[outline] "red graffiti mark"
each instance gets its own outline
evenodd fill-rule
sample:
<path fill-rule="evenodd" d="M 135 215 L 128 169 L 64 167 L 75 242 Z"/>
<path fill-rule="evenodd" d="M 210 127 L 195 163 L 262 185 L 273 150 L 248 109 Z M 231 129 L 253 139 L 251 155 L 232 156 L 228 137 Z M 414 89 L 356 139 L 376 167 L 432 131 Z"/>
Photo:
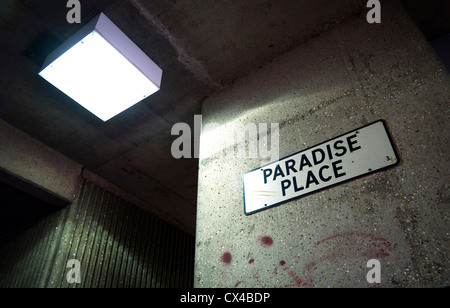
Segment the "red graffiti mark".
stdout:
<path fill-rule="evenodd" d="M 254 268 L 252 268 L 252 276 L 255 281 L 256 281 L 257 285 L 262 286 L 260 287 L 265 287 L 265 283 L 261 282 L 259 272 Z"/>
<path fill-rule="evenodd" d="M 278 273 L 278 267 L 275 267 L 273 271 L 272 270 L 272 275 L 277 275 Z"/>
<path fill-rule="evenodd" d="M 260 239 L 262 245 L 265 246 L 269 247 L 272 246 L 274 241 L 273 241 L 272 237 L 268 236 L 262 236 Z"/>
<path fill-rule="evenodd" d="M 317 246 L 333 240 L 334 244 L 319 260 L 320 261 L 326 260 L 349 259 L 358 258 L 360 257 L 381 259 L 389 256 L 392 249 L 392 245 L 387 239 L 370 234 L 359 232 L 344 232 L 346 233 L 337 234 L 324 239 L 318 242 Z"/>
<path fill-rule="evenodd" d="M 288 273 L 295 282 L 294 284 L 289 284 L 282 287 L 285 288 L 290 288 L 294 287 L 298 288 L 303 287 L 309 288 L 313 288 L 315 287 L 313 283 L 311 282 L 305 282 L 291 270 L 288 270 Z"/>
<path fill-rule="evenodd" d="M 387 240 L 381 237 L 378 237 L 372 234 L 363 233 L 363 232 L 348 231 L 348 232 L 341 233 L 337 234 L 334 235 L 321 240 L 322 241 L 317 242 L 317 245 L 321 244 L 332 239 L 345 238 L 358 237 L 372 239 L 378 241 L 387 241 Z"/>
<path fill-rule="evenodd" d="M 299 288 L 301 287 L 314 288 L 314 286 L 313 282 L 311 278 L 308 278 L 308 281 L 305 281 L 300 278 L 297 274 L 286 266 L 286 262 L 283 260 L 279 262 L 282 267 L 282 269 L 284 269 L 293 280 L 295 282 L 292 284 L 288 284 L 281 287 L 284 288 Z"/>
<path fill-rule="evenodd" d="M 305 265 L 304 270 L 309 282 L 310 280 L 312 284 L 312 272 L 315 266 L 320 263 L 326 261 L 345 260 L 358 258 L 373 259 L 371 258 L 382 259 L 388 257 L 392 249 L 392 245 L 387 239 L 370 234 L 359 232 L 345 232 L 325 238 L 315 244 L 319 245 L 317 246 L 325 244 L 331 246 L 317 259 L 312 261 Z"/>
<path fill-rule="evenodd" d="M 283 288 L 298 288 L 302 287 L 311 288 L 315 287 L 313 276 L 313 272 L 316 266 L 327 261 L 345 260 L 359 258 L 371 259 L 373 258 L 380 259 L 388 257 L 392 250 L 392 245 L 387 239 L 372 234 L 350 231 L 332 235 L 321 240 L 316 243 L 316 247 L 318 248 L 317 257 L 303 266 L 303 272 L 301 276 L 292 269 L 293 266 L 288 267 L 286 260 L 280 260 L 279 263 L 272 272 L 272 276 L 279 275 L 278 269 L 281 268 L 282 272 L 292 279 L 292 283 L 280 286 Z M 264 287 L 271 286 L 271 282 L 266 280 L 262 281 L 257 267 L 252 267 L 252 275 L 248 278 L 253 279 L 253 283 L 245 280 L 236 283 L 235 287 L 241 286 L 252 287 L 255 285 Z M 274 242 L 270 236 L 263 236 L 258 239 L 262 245 L 268 247 L 272 246 Z M 225 253 L 222 257 L 223 262 L 227 264 L 231 263 L 232 257 L 230 253 Z M 247 263 L 253 264 L 256 259 L 250 259 Z M 299 257 L 294 257 L 295 264 L 299 261 Z"/>
<path fill-rule="evenodd" d="M 227 252 L 225 252 L 222 256 L 222 260 L 225 264 L 229 265 L 230 263 L 231 265 L 232 257 L 231 253 Z"/>
<path fill-rule="evenodd" d="M 306 269 L 307 273 L 311 273 L 312 269 L 315 267 L 316 263 L 317 262 L 313 261 L 309 263 L 305 266 L 305 271 Z"/>

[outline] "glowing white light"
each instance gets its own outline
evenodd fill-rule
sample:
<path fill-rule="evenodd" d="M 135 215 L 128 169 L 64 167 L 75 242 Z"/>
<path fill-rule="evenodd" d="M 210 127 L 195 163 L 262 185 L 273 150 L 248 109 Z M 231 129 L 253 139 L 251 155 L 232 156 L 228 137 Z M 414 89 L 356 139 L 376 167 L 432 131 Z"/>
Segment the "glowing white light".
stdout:
<path fill-rule="evenodd" d="M 159 90 L 162 71 L 107 18 L 102 13 L 99 19 L 80 32 L 78 36 L 83 35 L 81 39 L 72 39 L 73 45 L 63 53 L 55 51 L 56 55 L 50 55 L 44 69 L 38 74 L 48 81 L 75 101 L 104 121 L 108 120 L 151 95 Z M 86 34 L 86 28 L 93 27 L 95 29 Z M 139 64 L 144 65 L 138 68 Z"/>

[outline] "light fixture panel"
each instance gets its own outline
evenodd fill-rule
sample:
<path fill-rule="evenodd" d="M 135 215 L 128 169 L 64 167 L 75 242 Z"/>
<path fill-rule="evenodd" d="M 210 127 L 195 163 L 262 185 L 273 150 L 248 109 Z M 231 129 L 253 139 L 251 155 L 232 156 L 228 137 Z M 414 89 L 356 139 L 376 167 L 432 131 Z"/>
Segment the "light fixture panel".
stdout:
<path fill-rule="evenodd" d="M 91 21 L 51 54 L 47 58 L 39 75 L 91 112 L 104 121 L 108 120 L 156 92 L 160 89 L 162 70 L 110 20 L 102 12 L 98 17 Z"/>

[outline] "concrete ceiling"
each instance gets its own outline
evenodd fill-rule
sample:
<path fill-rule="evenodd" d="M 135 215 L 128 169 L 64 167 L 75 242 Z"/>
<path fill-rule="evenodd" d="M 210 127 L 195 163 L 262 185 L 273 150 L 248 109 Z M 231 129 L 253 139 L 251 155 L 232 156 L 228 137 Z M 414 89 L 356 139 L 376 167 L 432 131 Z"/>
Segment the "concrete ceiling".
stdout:
<path fill-rule="evenodd" d="M 102 11 L 163 69 L 162 87 L 159 92 L 105 123 L 99 120 L 38 76 L 41 65 L 50 52 L 79 29 L 80 25 L 66 22 L 67 1 L 57 0 L 2 0 L 0 4 L 0 118 L 83 165 L 90 170 L 156 208 L 173 222 L 189 230 L 195 229 L 198 159 L 174 159 L 171 155 L 171 145 L 176 137 L 171 135 L 172 125 L 184 121 L 193 127 L 194 114 L 201 114 L 201 103 L 207 97 L 233 83 L 236 79 L 254 72 L 284 53 L 346 20 L 365 13 L 366 0 L 231 0 L 227 1 L 99 0 L 81 1 L 83 25 Z M 450 32 L 449 1 L 414 1 L 406 1 L 406 5 L 429 40 Z"/>

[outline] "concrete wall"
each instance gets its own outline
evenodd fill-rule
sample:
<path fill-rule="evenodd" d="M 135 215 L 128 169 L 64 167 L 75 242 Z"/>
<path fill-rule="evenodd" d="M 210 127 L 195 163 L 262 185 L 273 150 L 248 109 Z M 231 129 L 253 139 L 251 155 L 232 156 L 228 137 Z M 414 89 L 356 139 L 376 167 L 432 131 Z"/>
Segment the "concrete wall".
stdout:
<path fill-rule="evenodd" d="M 373 287 L 366 280 L 369 259 L 379 259 L 381 266 L 381 287 L 449 286 L 449 248 L 448 220 L 450 197 L 449 182 L 449 125 L 450 79 L 448 73 L 428 43 L 397 2 L 382 2 L 382 24 L 367 24 L 365 15 L 349 20 L 274 61 L 249 77 L 238 80 L 233 86 L 206 100 L 202 109 L 203 123 L 200 151 L 195 277 L 195 287 Z M 279 151 L 282 158 L 380 119 L 385 119 L 402 162 L 394 168 L 367 176 L 250 216 L 243 214 L 242 174 L 268 163 L 265 158 L 240 159 L 227 156 L 221 147 L 211 150 L 222 136 L 208 124 L 217 123 L 225 130 L 250 123 L 279 123 Z M 247 149 L 254 140 L 248 139 L 244 145 Z M 232 144 L 224 150 L 233 150 L 238 144 Z"/>

